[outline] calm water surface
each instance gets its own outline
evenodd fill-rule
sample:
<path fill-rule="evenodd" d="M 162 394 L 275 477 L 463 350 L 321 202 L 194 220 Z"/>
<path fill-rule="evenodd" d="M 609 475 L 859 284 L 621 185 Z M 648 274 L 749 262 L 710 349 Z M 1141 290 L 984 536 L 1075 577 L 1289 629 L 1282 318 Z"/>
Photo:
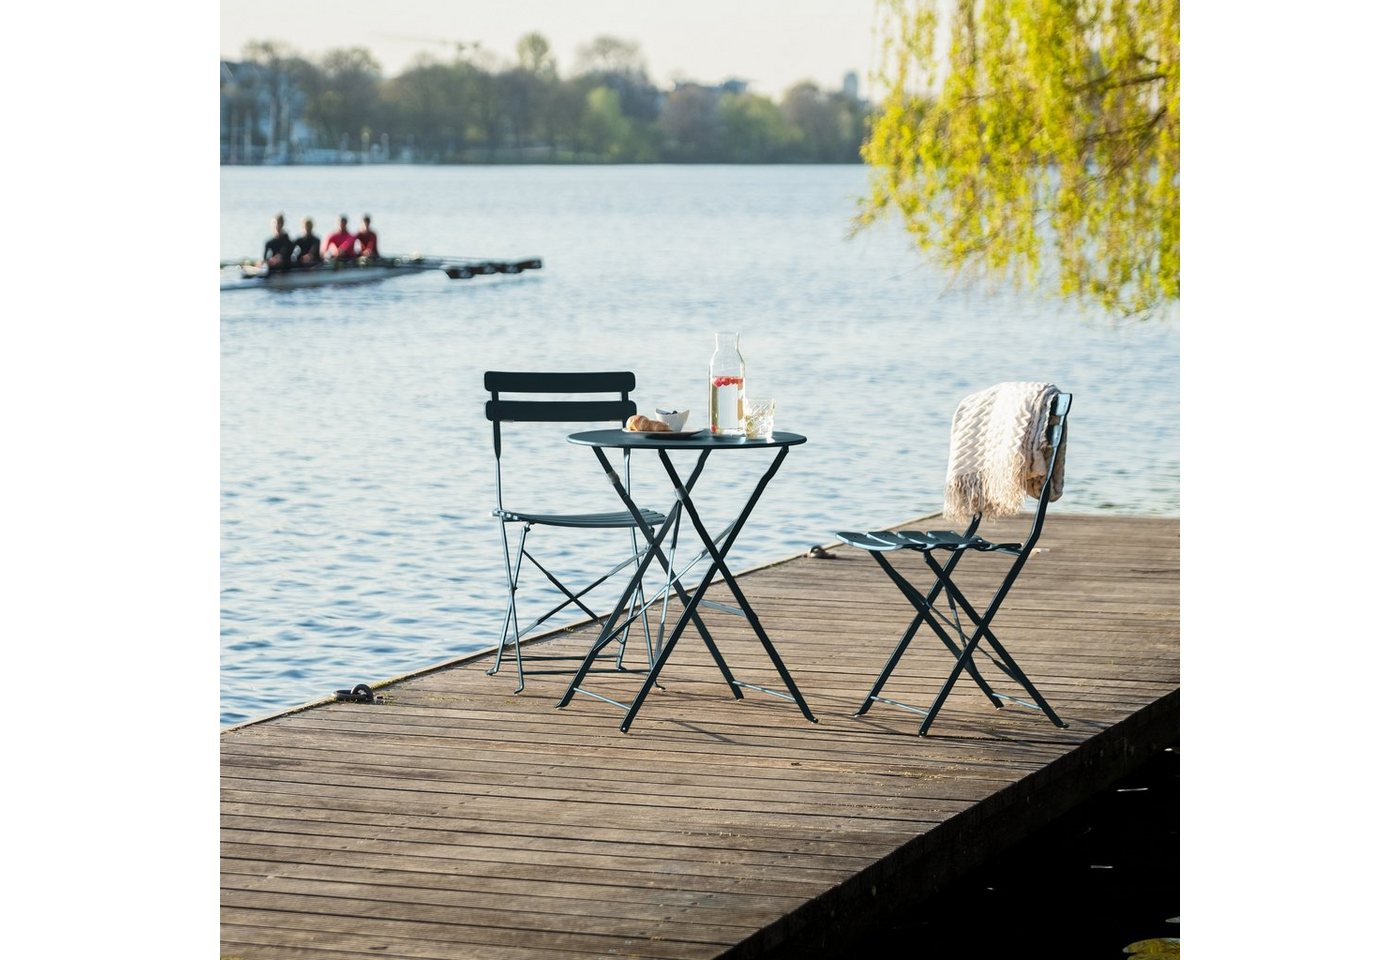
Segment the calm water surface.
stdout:
<path fill-rule="evenodd" d="M 675 406 L 705 419 L 707 363 L 716 330 L 739 330 L 752 393 L 778 398 L 777 427 L 810 436 L 787 460 L 730 555 L 736 570 L 832 541 L 836 528 L 886 526 L 940 508 L 951 415 L 962 395 L 1001 380 L 1050 380 L 1075 394 L 1065 491 L 1056 511 L 1175 515 L 1179 508 L 1179 325 L 1175 318 L 1123 324 L 1085 309 L 1021 294 L 962 288 L 922 264 L 895 228 L 845 237 L 866 174 L 861 167 L 392 167 L 223 170 L 221 257 L 257 256 L 273 212 L 285 210 L 290 226 L 309 214 L 323 237 L 338 215 L 372 212 L 385 252 L 488 257 L 541 256 L 545 269 L 515 278 L 451 281 L 439 272 L 360 286 L 289 291 L 240 290 L 221 293 L 222 724 L 264 716 L 361 681 L 378 680 L 494 645 L 504 595 L 494 505 L 494 468 L 481 374 L 488 369 L 630 369 L 638 376 L 638 407 Z M 590 451 L 565 443 L 558 425 L 506 425 L 507 505 L 616 510 L 618 503 Z M 618 555 L 625 533 L 570 534 L 536 528 L 530 540 L 576 581 Z M 704 516 L 720 517 L 738 508 L 768 457 L 713 456 L 696 493 Z M 639 458 L 633 476 L 639 502 L 665 510 L 664 479 L 656 462 Z M 548 593 L 524 591 L 525 605 Z"/>

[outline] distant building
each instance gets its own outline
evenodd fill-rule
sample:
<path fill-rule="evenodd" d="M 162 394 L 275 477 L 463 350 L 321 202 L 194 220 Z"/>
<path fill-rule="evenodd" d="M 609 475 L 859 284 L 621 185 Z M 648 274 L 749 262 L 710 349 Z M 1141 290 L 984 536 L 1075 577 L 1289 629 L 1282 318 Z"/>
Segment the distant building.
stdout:
<path fill-rule="evenodd" d="M 304 120 L 306 95 L 288 74 L 275 72 L 258 63 L 220 60 L 220 164 L 283 164 L 306 162 L 313 143 L 313 134 Z"/>
<path fill-rule="evenodd" d="M 844 76 L 842 84 L 842 93 L 851 100 L 859 102 L 859 85 L 858 76 L 855 71 L 847 71 Z"/>

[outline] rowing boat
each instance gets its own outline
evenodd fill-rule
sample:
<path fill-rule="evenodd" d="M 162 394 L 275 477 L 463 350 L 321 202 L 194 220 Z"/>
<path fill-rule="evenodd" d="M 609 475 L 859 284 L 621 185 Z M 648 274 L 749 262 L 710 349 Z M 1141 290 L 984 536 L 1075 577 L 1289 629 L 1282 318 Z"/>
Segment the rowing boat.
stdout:
<path fill-rule="evenodd" d="M 221 280 L 221 290 L 253 288 L 287 289 L 338 284 L 353 284 L 440 270 L 453 280 L 501 274 L 512 275 L 542 267 L 542 260 L 538 258 L 515 260 L 483 260 L 463 258 L 421 256 L 396 256 L 381 258 L 363 258 L 355 260 L 331 260 L 312 266 L 301 266 L 272 270 L 253 261 L 236 261 L 220 263 L 222 268 L 237 268 L 236 275 Z"/>

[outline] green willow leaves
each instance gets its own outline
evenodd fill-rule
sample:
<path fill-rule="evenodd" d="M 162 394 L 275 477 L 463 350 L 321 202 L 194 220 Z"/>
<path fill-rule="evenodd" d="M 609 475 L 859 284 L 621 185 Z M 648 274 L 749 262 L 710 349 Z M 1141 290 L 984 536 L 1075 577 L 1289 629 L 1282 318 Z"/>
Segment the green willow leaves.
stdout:
<path fill-rule="evenodd" d="M 1169 0 L 880 0 L 881 80 L 888 92 L 861 152 L 872 169 L 871 186 L 857 222 L 864 225 L 887 211 L 897 212 L 916 243 L 937 262 L 956 271 L 979 270 L 1023 284 L 1047 276 L 1062 294 L 1094 300 L 1115 311 L 1139 314 L 1179 298 L 1179 1 Z M 950 10 L 946 23 L 939 20 L 938 8 Z"/>

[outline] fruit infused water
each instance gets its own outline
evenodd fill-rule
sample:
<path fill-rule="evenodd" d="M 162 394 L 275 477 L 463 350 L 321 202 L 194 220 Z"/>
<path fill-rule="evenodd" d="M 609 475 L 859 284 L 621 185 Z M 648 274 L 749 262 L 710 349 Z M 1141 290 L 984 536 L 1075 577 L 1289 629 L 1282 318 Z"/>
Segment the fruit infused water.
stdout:
<path fill-rule="evenodd" d="M 739 333 L 715 333 L 715 349 L 709 364 L 709 407 L 711 436 L 730 438 L 742 438 L 746 436 L 745 415 L 745 384 L 746 366 L 738 347 Z"/>
<path fill-rule="evenodd" d="M 710 429 L 712 434 L 720 436 L 736 436 L 741 437 L 746 435 L 746 426 L 744 406 L 744 378 L 739 376 L 730 376 L 722 375 L 711 378 L 709 405 L 711 413 Z"/>

